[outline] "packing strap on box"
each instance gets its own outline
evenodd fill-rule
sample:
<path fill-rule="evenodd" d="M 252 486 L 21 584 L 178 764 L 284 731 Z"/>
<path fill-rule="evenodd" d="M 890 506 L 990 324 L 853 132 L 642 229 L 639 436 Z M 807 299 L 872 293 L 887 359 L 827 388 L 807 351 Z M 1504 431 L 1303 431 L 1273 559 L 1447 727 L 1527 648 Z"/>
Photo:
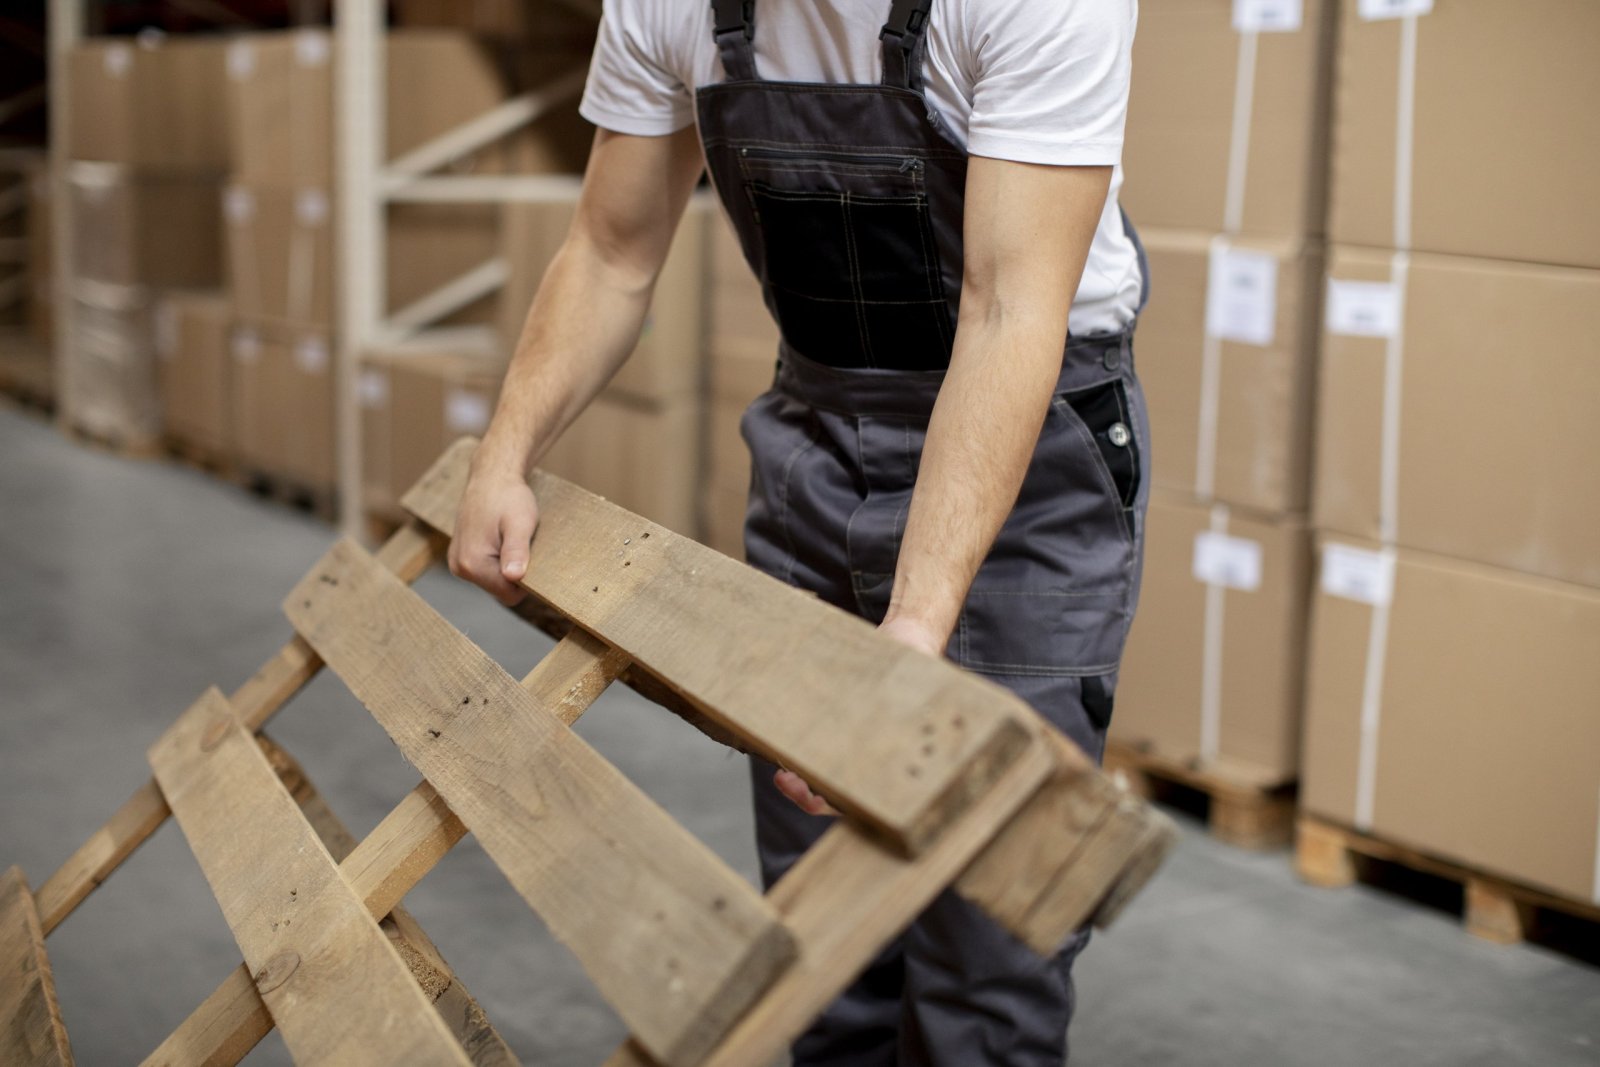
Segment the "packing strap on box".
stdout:
<path fill-rule="evenodd" d="M 1194 578 L 1206 587 L 1202 635 L 1201 715 L 1199 755 L 1203 764 L 1213 763 L 1220 756 L 1222 709 L 1226 592 L 1231 589 L 1253 592 L 1261 587 L 1263 550 L 1260 542 L 1229 535 L 1230 508 L 1217 502 L 1210 507 L 1209 528 L 1196 536 L 1191 567 Z"/>

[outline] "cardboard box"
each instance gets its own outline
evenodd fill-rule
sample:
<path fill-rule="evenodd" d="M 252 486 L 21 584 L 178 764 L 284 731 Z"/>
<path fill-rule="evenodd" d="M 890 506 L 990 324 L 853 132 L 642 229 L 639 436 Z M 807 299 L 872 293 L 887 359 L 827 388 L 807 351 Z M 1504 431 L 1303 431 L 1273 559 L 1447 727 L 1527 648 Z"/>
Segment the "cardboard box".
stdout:
<path fill-rule="evenodd" d="M 1123 158 L 1126 176 L 1120 199 L 1137 225 L 1286 237 L 1322 234 L 1325 217 L 1334 0 L 1245 5 L 1232 0 L 1153 0 L 1141 6 Z M 1240 25 L 1257 27 L 1252 34 L 1239 31 Z M 1230 220 L 1230 194 L 1236 203 Z"/>
<path fill-rule="evenodd" d="M 47 164 L 42 158 L 29 179 L 29 200 L 26 212 L 25 226 L 27 243 L 27 286 L 25 314 L 30 335 L 41 344 L 51 345 L 54 332 L 54 258 L 52 212 L 52 179 Z"/>
<path fill-rule="evenodd" d="M 221 182 L 211 175 L 141 174 L 121 165 L 76 163 L 69 166 L 67 179 L 74 210 L 73 242 L 74 268 L 79 278 L 116 285 L 144 285 L 160 287 L 215 287 L 222 283 Z"/>
<path fill-rule="evenodd" d="M 703 505 L 705 516 L 705 535 L 702 541 L 710 547 L 741 562 L 745 560 L 743 535 L 748 503 L 748 491 L 732 489 L 708 483 L 703 493 Z"/>
<path fill-rule="evenodd" d="M 657 282 L 637 348 L 609 383 L 608 391 L 639 401 L 670 402 L 697 396 L 704 391 L 706 336 L 705 296 L 707 220 L 713 210 L 709 199 L 698 195 L 690 200 Z M 547 268 L 564 241 L 575 211 L 578 184 L 575 180 L 570 195 L 546 202 L 525 202 L 508 205 L 505 210 L 505 254 L 512 274 L 501 296 L 500 336 L 505 352 L 514 354 L 531 306 Z"/>
<path fill-rule="evenodd" d="M 542 469 L 573 482 L 655 522 L 690 537 L 700 537 L 699 492 L 702 480 L 702 408 L 697 400 L 679 400 L 663 404 L 641 403 L 607 392 L 592 402 L 538 464 Z"/>
<path fill-rule="evenodd" d="M 1393 253 L 1338 248 L 1330 266 L 1328 325 L 1319 394 L 1315 515 L 1319 528 L 1600 587 L 1600 482 L 1584 473 L 1600 450 L 1600 272 L 1416 254 L 1399 277 Z M 1392 500 L 1386 500 L 1385 467 L 1392 472 Z M 1394 438 L 1386 448 L 1388 418 Z"/>
<path fill-rule="evenodd" d="M 1600 101 L 1600 65 L 1594 58 L 1600 38 L 1600 5 L 1547 0 L 1507 4 L 1492 0 L 1452 0 L 1435 4 L 1415 20 L 1415 103 L 1409 140 L 1411 182 L 1397 191 L 1405 21 L 1363 17 L 1364 4 L 1345 3 L 1340 36 L 1330 238 L 1340 243 L 1600 268 L 1600 216 L 1593 208 L 1593 193 L 1600 184 L 1600 140 L 1594 124 Z M 1409 202 L 1409 234 L 1396 231 L 1396 204 Z"/>
<path fill-rule="evenodd" d="M 219 292 L 168 293 L 157 310 L 157 336 L 162 404 L 162 420 L 166 436 L 209 453 L 214 460 L 227 459 L 231 453 L 231 436 L 229 372 L 232 360 L 230 349 L 234 311 L 229 295 Z"/>
<path fill-rule="evenodd" d="M 389 455 L 389 483 L 396 500 L 427 471 L 449 444 L 464 435 L 481 436 L 489 425 L 505 370 L 505 363 L 480 353 L 451 352 L 397 359 L 390 362 L 390 416 L 392 432 Z"/>
<path fill-rule="evenodd" d="M 1600 681 L 1600 592 L 1402 549 L 1387 564 L 1375 545 L 1325 536 L 1321 544 L 1322 576 L 1314 602 L 1302 803 L 1308 811 L 1422 851 L 1585 902 L 1600 898 L 1596 849 L 1600 842 Z"/>
<path fill-rule="evenodd" d="M 334 53 L 331 34 L 322 28 L 244 35 L 234 39 L 227 54 L 234 179 L 245 184 L 330 188 L 334 177 Z M 402 30 L 389 33 L 386 55 L 385 152 L 393 160 L 502 103 L 509 93 L 490 55 L 467 35 L 447 30 Z M 489 172 L 581 168 L 592 134 L 550 117 L 456 165 L 453 169 Z"/>
<path fill-rule="evenodd" d="M 724 213 L 719 208 L 709 221 L 710 305 L 710 345 L 714 352 L 726 357 L 740 356 L 768 360 L 776 358 L 781 336 L 775 321 L 766 307 L 759 282 L 743 256 L 735 234 Z"/>
<path fill-rule="evenodd" d="M 335 239 L 331 197 L 324 189 L 231 185 L 223 196 L 229 281 L 242 317 L 273 319 L 332 328 L 337 311 Z M 499 209 L 492 205 L 407 204 L 391 206 L 385 247 L 390 311 L 400 310 L 462 274 L 494 258 L 499 248 Z M 499 304 L 490 297 L 473 303 L 445 321 L 456 324 L 489 321 Z"/>
<path fill-rule="evenodd" d="M 158 381 L 153 302 L 148 289 L 80 283 L 71 305 L 75 345 L 60 357 L 66 360 L 62 401 L 63 412 L 75 427 L 125 447 L 137 449 L 154 446 L 161 432 L 161 406 Z"/>
<path fill-rule="evenodd" d="M 1321 254 L 1319 245 L 1292 240 L 1226 239 L 1193 232 L 1156 230 L 1144 233 L 1153 274 L 1157 280 L 1154 295 L 1140 322 L 1135 341 L 1135 360 L 1151 413 L 1153 485 L 1161 489 L 1278 514 L 1306 510 L 1310 491 L 1310 442 L 1321 292 Z"/>
<path fill-rule="evenodd" d="M 234 184 L 224 194 L 225 236 L 228 280 L 240 319 L 290 322 L 330 328 L 335 314 L 334 222 L 329 192 L 320 188 L 297 189 Z"/>
<path fill-rule="evenodd" d="M 230 166 L 224 71 L 225 44 L 220 38 L 151 36 L 89 39 L 73 49 L 69 59 L 70 98 L 69 151 L 70 159 L 123 164 L 148 172 L 192 172 L 219 175 Z"/>
<path fill-rule="evenodd" d="M 1271 785 L 1295 779 L 1299 763 L 1307 600 L 1311 561 L 1310 538 L 1302 518 L 1261 519 L 1219 506 L 1207 507 L 1156 494 L 1149 508 L 1142 592 L 1122 664 L 1111 731 L 1114 738 L 1175 759 L 1189 761 L 1243 783 Z"/>
<path fill-rule="evenodd" d="M 245 468 L 311 492 L 331 492 L 336 482 L 333 376 L 330 339 L 326 333 L 311 327 L 261 321 L 241 322 L 232 334 L 231 349 L 233 364 L 230 370 L 235 449 L 240 462 Z"/>
<path fill-rule="evenodd" d="M 362 509 L 365 513 L 392 517 L 398 514 L 398 497 L 391 474 L 390 451 L 393 431 L 391 367 L 397 356 L 390 352 L 374 351 L 362 353 L 356 381 L 357 401 L 360 413 Z"/>

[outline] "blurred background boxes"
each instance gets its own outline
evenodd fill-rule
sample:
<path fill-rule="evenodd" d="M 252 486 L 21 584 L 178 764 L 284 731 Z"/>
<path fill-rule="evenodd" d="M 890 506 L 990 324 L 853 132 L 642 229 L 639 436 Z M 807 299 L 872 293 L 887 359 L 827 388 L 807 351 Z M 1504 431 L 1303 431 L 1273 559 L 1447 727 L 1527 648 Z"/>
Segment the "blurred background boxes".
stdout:
<path fill-rule="evenodd" d="M 230 343 L 235 313 L 230 295 L 221 290 L 168 294 L 157 309 L 156 332 L 160 364 L 161 420 L 165 438 L 200 459 L 224 466 L 232 455 Z"/>
<path fill-rule="evenodd" d="M 174 172 L 142 173 L 123 165 L 85 163 L 74 166 L 66 177 L 77 221 L 74 236 L 74 270 L 80 278 L 112 284 L 169 287 L 216 286 L 222 281 L 220 186 L 215 175 Z"/>
<path fill-rule="evenodd" d="M 1594 898 L 1600 838 L 1600 714 L 1600 591 L 1424 553 L 1326 535 L 1322 541 L 1322 578 L 1315 598 L 1303 804 L 1309 812 L 1445 858 L 1584 902 Z"/>
<path fill-rule="evenodd" d="M 238 461 L 247 474 L 277 479 L 286 485 L 310 494 L 331 494 L 335 485 L 334 419 L 330 336 L 313 326 L 260 320 L 239 322 L 231 338 L 232 366 L 230 370 L 234 437 Z"/>

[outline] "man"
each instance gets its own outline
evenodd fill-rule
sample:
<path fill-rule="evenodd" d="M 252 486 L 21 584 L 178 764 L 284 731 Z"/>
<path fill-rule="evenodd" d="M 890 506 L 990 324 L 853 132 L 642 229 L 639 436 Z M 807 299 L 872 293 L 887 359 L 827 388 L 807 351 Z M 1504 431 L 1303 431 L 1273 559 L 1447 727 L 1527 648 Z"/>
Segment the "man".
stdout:
<path fill-rule="evenodd" d="M 743 417 L 754 468 L 745 539 L 751 564 L 872 621 L 905 644 L 955 661 L 1015 690 L 1095 758 L 1100 757 L 1124 638 L 1137 600 L 1149 437 L 1130 344 L 1146 271 L 1115 197 L 1137 0 L 608 0 L 581 111 L 599 128 L 576 219 L 534 302 L 492 423 L 474 460 L 451 552 L 451 568 L 509 603 L 517 599 L 538 512 L 525 475 L 631 352 L 678 218 L 703 166 L 707 169 L 783 334 L 774 386 Z M 1037 959 L 971 906 L 947 892 L 795 1045 L 796 1065 L 1060 1065 L 1073 1004 L 1070 968 L 1086 934 L 1050 962 Z M 768 886 L 826 829 L 829 809 L 797 776 L 753 760 L 759 854 Z"/>

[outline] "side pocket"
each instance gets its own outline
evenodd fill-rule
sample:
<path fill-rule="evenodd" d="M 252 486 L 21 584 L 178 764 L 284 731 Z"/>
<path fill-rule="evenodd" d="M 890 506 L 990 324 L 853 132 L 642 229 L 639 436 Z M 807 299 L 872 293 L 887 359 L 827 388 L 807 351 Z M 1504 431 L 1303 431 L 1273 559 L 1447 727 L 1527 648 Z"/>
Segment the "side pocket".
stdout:
<path fill-rule="evenodd" d="M 1089 430 L 1123 508 L 1131 507 L 1136 499 L 1142 475 L 1142 467 L 1137 440 L 1132 429 L 1132 418 L 1124 384 L 1117 380 L 1067 394 L 1063 398 Z"/>
<path fill-rule="evenodd" d="M 1112 718 L 1114 703 L 1114 682 L 1110 675 L 1091 675 L 1082 678 L 1082 703 L 1091 722 L 1102 732 L 1108 729 Z"/>

